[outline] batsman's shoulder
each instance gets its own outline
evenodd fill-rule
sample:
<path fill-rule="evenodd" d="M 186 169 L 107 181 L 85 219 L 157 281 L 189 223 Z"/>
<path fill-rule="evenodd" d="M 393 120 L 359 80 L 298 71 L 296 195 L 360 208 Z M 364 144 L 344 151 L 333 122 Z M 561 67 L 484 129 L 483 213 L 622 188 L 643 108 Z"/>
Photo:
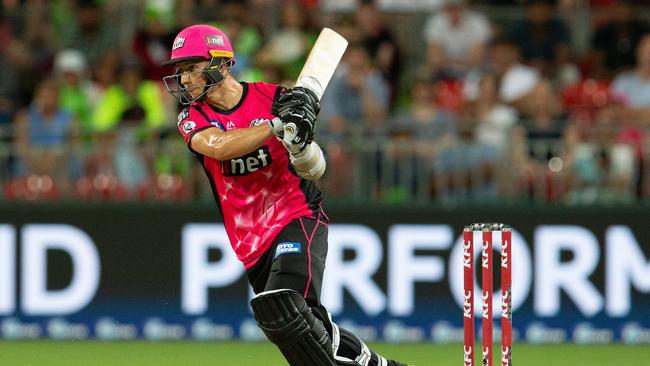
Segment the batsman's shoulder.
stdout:
<path fill-rule="evenodd" d="M 197 121 L 197 123 L 204 122 L 208 122 L 207 114 L 203 110 L 204 104 L 198 103 L 193 101 L 191 104 L 183 108 L 179 113 L 177 119 L 177 125 L 181 125 L 185 121 L 190 120 Z"/>
<path fill-rule="evenodd" d="M 285 88 L 278 84 L 272 84 L 261 81 L 253 82 L 249 85 L 254 88 L 259 92 L 264 95 L 272 99 L 274 99 L 279 92 Z"/>
<path fill-rule="evenodd" d="M 177 126 L 180 126 L 182 122 L 190 118 L 190 106 L 185 106 L 180 112 L 177 117 Z"/>

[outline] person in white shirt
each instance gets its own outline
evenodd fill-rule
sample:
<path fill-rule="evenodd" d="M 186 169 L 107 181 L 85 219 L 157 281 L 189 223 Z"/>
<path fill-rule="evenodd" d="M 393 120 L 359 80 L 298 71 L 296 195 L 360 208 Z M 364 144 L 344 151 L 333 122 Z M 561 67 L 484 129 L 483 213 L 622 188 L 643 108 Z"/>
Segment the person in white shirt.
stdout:
<path fill-rule="evenodd" d="M 445 0 L 443 10 L 429 17 L 424 28 L 424 35 L 427 45 L 427 59 L 429 64 L 438 72 L 446 75 L 462 77 L 466 72 L 479 65 L 484 54 L 485 47 L 492 35 L 492 29 L 486 17 L 482 14 L 466 9 L 465 0 Z"/>

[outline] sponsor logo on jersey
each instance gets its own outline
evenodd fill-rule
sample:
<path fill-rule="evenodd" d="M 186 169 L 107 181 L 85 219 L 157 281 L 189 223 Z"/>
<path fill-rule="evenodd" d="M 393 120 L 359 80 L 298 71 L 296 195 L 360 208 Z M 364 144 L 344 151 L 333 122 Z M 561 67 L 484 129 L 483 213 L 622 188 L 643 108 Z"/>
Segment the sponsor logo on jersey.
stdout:
<path fill-rule="evenodd" d="M 244 176 L 261 169 L 271 164 L 272 160 L 268 147 L 264 146 L 258 150 L 243 156 L 229 160 L 221 161 L 222 173 L 225 176 Z"/>
<path fill-rule="evenodd" d="M 207 44 L 211 46 L 224 46 L 224 41 L 222 36 L 214 35 L 210 35 L 212 36 L 207 36 L 205 37 L 206 41 Z"/>
<path fill-rule="evenodd" d="M 301 253 L 302 251 L 300 242 L 282 242 L 277 245 L 275 253 L 274 258 L 276 258 L 281 255 L 291 253 Z"/>
<path fill-rule="evenodd" d="M 228 130 L 236 128 L 236 126 L 233 121 L 228 121 L 226 125 L 226 126 Z"/>
<path fill-rule="evenodd" d="M 188 133 L 192 131 L 196 127 L 196 123 L 192 121 L 187 121 L 183 124 L 182 128 L 185 133 Z"/>
<path fill-rule="evenodd" d="M 179 114 L 177 118 L 177 125 L 180 125 L 183 120 L 189 117 L 189 110 L 185 109 L 183 109 Z"/>
<path fill-rule="evenodd" d="M 185 38 L 183 37 L 177 37 L 174 42 L 173 45 L 172 51 L 183 47 L 184 46 Z"/>
<path fill-rule="evenodd" d="M 270 123 L 270 119 L 266 118 L 259 118 L 255 119 L 251 122 L 249 127 L 254 127 L 263 124 L 268 124 Z"/>

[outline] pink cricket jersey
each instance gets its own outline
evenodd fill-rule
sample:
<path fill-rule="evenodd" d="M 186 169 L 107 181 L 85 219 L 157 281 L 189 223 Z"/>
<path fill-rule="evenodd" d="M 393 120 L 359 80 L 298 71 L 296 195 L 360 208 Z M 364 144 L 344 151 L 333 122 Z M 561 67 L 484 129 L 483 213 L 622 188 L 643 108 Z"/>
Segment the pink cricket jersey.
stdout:
<path fill-rule="evenodd" d="M 276 236 L 285 225 L 300 217 L 316 217 L 316 213 L 320 210 L 321 193 L 314 183 L 297 176 L 290 165 L 288 152 L 276 137 L 271 137 L 261 147 L 246 155 L 225 161 L 221 161 L 198 153 L 190 148 L 202 165 L 210 181 L 216 201 L 220 208 L 231 245 L 239 259 L 248 269 L 269 248 Z M 266 123 L 275 116 L 270 113 L 275 93 L 280 91 L 279 86 L 259 82 L 255 83 L 243 83 L 243 96 L 239 103 L 230 110 L 221 110 L 202 101 L 194 102 L 178 115 L 178 128 L 189 147 L 192 136 L 198 132 L 207 128 L 219 128 L 224 131 L 255 126 L 262 123 Z"/>

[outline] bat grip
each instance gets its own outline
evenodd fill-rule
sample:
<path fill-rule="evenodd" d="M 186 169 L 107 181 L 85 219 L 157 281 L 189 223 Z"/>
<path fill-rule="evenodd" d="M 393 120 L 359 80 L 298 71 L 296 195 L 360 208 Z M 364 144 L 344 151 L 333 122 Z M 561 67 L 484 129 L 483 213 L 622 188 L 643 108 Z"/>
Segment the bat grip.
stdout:
<path fill-rule="evenodd" d="M 292 122 L 284 124 L 284 134 L 283 141 L 289 144 L 291 144 L 296 136 L 297 130 L 296 124 Z"/>

